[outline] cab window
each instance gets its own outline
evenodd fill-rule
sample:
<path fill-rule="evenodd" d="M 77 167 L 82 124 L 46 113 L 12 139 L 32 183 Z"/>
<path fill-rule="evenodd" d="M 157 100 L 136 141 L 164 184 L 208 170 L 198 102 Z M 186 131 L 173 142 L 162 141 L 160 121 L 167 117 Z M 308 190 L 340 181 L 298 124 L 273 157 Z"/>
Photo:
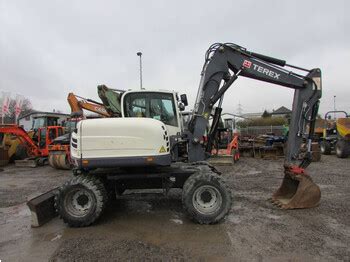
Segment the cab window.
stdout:
<path fill-rule="evenodd" d="M 164 93 L 151 93 L 144 92 L 140 93 L 131 93 L 126 95 L 124 109 L 126 117 L 143 117 L 152 118 L 161 121 L 167 125 L 176 126 L 178 125 L 177 120 L 175 106 L 172 94 Z"/>

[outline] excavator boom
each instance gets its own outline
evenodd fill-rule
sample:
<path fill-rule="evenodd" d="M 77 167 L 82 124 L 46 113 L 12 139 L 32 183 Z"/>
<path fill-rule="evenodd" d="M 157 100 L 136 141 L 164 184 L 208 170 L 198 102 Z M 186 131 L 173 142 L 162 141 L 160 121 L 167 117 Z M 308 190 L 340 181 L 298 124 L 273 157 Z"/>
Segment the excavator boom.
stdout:
<path fill-rule="evenodd" d="M 193 114 L 189 124 L 189 162 L 202 161 L 211 150 L 221 112 L 221 106 L 224 94 L 237 78 L 241 76 L 290 88 L 295 89 L 285 160 L 285 179 L 278 191 L 273 196 L 273 201 L 283 208 L 302 208 L 316 206 L 320 199 L 320 190 L 306 174 L 304 170 L 311 162 L 311 144 L 321 93 L 321 70 L 317 68 L 309 70 L 287 64 L 284 60 L 278 59 L 248 51 L 244 47 L 229 43 L 227 44 L 214 44 L 208 50 L 205 57 L 205 61 L 201 75 L 201 79 Z M 208 144 L 204 150 L 200 141 L 205 132 L 209 119 L 216 103 L 218 103 L 214 115 L 208 138 Z M 306 138 L 308 151 L 303 160 L 298 164 L 298 160 L 301 144 Z M 284 65 L 308 72 L 303 75 L 284 69 Z"/>
<path fill-rule="evenodd" d="M 83 109 L 87 110 L 91 112 L 96 113 L 104 117 L 109 117 L 111 116 L 107 111 L 104 105 L 98 102 L 78 96 L 73 93 L 69 93 L 67 99 L 68 102 L 71 108 L 71 111 L 72 115 L 79 115 L 79 116 L 83 115 Z"/>
<path fill-rule="evenodd" d="M 29 149 L 31 156 L 36 156 L 41 155 L 41 153 L 40 148 L 36 145 L 32 139 L 28 134 L 22 127 L 12 124 L 8 124 L 4 125 L 0 125 L 0 133 L 7 134 L 15 135 L 16 136 L 20 139 L 22 143 L 26 144 Z"/>

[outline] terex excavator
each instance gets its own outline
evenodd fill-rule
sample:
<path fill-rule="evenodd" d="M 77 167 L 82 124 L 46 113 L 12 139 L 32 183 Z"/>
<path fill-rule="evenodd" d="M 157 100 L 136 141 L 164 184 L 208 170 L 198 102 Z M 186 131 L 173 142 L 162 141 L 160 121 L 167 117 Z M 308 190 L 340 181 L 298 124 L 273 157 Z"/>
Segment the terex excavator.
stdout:
<path fill-rule="evenodd" d="M 71 133 L 76 126 L 77 122 L 84 118 L 83 109 L 97 114 L 102 117 L 109 117 L 113 116 L 113 112 L 100 103 L 91 99 L 84 98 L 73 93 L 68 93 L 67 100 L 71 109 L 71 118 L 65 123 L 66 127 L 66 134 L 62 136 L 56 138 L 49 147 L 49 163 L 51 167 L 58 169 L 70 169 L 71 167 L 70 150 L 69 145 L 70 143 Z"/>
<path fill-rule="evenodd" d="M 205 161 L 210 155 L 218 126 L 224 94 L 239 76 L 246 77 L 295 89 L 292 113 L 284 167 L 284 177 L 281 187 L 272 195 L 272 201 L 284 209 L 307 208 L 317 206 L 320 200 L 320 189 L 304 171 L 311 161 L 311 140 L 321 95 L 321 69 L 308 70 L 289 65 L 285 61 L 252 52 L 238 45 L 229 43 L 224 44 L 218 43 L 211 46 L 206 53 L 198 92 L 193 112 L 186 131 L 182 126 L 179 113 L 187 104 L 186 95 L 181 95 L 179 99 L 176 93 L 163 91 L 128 91 L 120 94 L 121 108 L 121 118 L 90 119 L 80 121 L 71 139 L 71 155 L 75 167 L 74 172 L 75 176 L 56 192 L 47 193 L 51 202 L 55 194 L 55 205 L 60 216 L 68 225 L 76 227 L 90 225 L 100 217 L 106 206 L 109 193 L 122 194 L 124 189 L 161 188 L 166 192 L 171 188 L 182 188 L 183 207 L 191 219 L 201 224 L 212 224 L 221 221 L 228 213 L 231 207 L 231 194 L 219 172 Z M 297 163 L 301 144 L 304 138 L 308 144 L 308 151 L 301 162 Z M 307 72 L 303 75 L 283 69 L 284 65 Z M 206 141 L 202 141 L 211 115 L 213 119 Z M 100 172 L 92 171 L 96 168 L 107 168 Z"/>

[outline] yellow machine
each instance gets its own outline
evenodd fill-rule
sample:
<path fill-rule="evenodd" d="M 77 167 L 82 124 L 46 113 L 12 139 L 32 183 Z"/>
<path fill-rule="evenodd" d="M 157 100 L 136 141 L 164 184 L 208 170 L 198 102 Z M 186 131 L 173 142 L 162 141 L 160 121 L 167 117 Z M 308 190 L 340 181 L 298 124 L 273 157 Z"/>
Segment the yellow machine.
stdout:
<path fill-rule="evenodd" d="M 336 124 L 337 131 L 339 137 L 336 146 L 336 155 L 341 158 L 345 158 L 349 156 L 350 154 L 350 118 L 346 117 L 348 118 L 341 118 L 337 119 Z"/>
<path fill-rule="evenodd" d="M 340 136 L 346 138 L 350 138 L 350 118 L 339 118 L 336 123 L 337 129 L 338 132 Z"/>
<path fill-rule="evenodd" d="M 2 134 L 0 134 L 0 166 L 4 166 L 8 164 L 9 160 L 8 153 L 8 148 L 6 144 L 5 143 L 5 139 L 8 139 Z"/>
<path fill-rule="evenodd" d="M 330 111 L 325 114 L 325 119 L 328 119 L 328 116 L 333 113 L 342 113 L 346 116 L 332 121 L 327 121 L 325 126 L 323 130 L 323 136 L 320 145 L 321 153 L 326 155 L 330 154 L 334 149 L 338 158 L 347 158 L 350 154 L 350 115 L 343 111 Z"/>
<path fill-rule="evenodd" d="M 19 138 L 10 134 L 4 134 L 2 144 L 0 147 L 3 152 L 6 150 L 7 154 L 7 156 L 5 156 L 5 153 L 1 153 L 3 154 L 5 159 L 7 159 L 7 162 L 12 162 L 15 160 L 20 159 L 19 153 L 17 149 L 21 142 Z M 34 133 L 34 131 L 29 131 L 28 134 L 31 138 L 33 137 Z"/>

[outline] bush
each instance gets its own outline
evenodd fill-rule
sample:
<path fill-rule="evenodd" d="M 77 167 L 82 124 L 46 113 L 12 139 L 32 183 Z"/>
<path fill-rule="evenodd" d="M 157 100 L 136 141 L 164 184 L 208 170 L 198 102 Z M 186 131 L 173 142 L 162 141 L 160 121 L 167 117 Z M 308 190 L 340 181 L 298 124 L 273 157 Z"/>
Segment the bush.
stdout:
<path fill-rule="evenodd" d="M 287 119 L 283 117 L 259 117 L 261 118 L 248 119 L 237 122 L 237 125 L 242 128 L 254 126 L 279 126 L 287 124 Z"/>

